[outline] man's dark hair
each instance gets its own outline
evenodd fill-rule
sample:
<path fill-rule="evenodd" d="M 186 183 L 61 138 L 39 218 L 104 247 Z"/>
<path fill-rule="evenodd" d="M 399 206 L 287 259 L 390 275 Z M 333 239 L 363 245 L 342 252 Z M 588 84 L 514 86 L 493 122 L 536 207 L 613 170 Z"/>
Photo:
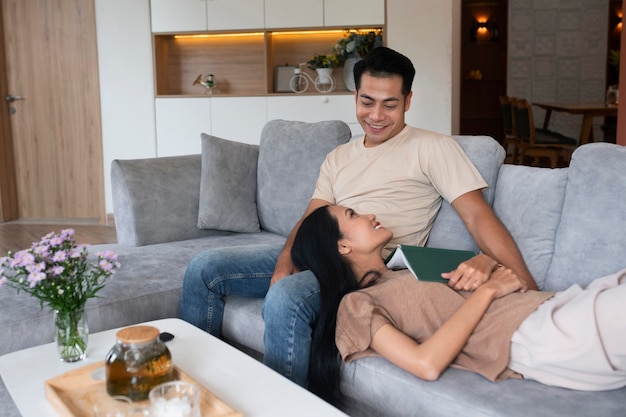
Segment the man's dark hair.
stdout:
<path fill-rule="evenodd" d="M 402 76 L 402 94 L 406 97 L 411 90 L 416 71 L 410 59 L 403 55 L 389 48 L 380 46 L 373 49 L 360 61 L 355 64 L 353 71 L 356 91 L 360 88 L 362 74 L 366 73 L 374 77 L 391 77 L 397 75 Z"/>

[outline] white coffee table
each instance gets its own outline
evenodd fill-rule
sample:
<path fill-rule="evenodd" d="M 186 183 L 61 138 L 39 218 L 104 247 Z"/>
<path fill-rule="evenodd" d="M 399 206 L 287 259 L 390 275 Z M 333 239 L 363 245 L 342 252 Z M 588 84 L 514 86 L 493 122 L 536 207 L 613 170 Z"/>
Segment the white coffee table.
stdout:
<path fill-rule="evenodd" d="M 340 411 L 256 360 L 214 337 L 179 319 L 164 319 L 146 323 L 173 334 L 176 338 L 166 344 L 172 353 L 174 364 L 197 381 L 236 411 L 242 412 L 244 417 L 278 417 L 282 416 L 319 417 L 347 416 Z M 44 381 L 61 374 L 103 360 L 110 349 L 115 343 L 115 335 L 119 328 L 90 335 L 87 360 L 72 364 L 59 362 L 55 344 L 48 344 L 11 353 L 0 357 L 0 373 L 11 396 L 24 417 L 56 417 L 57 413 L 45 397 Z"/>

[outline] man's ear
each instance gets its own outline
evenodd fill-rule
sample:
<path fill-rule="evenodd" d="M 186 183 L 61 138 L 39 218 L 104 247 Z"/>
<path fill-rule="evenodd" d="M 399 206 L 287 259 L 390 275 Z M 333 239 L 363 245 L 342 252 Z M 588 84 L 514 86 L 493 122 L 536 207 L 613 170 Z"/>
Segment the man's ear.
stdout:
<path fill-rule="evenodd" d="M 350 253 L 351 251 L 351 247 L 350 242 L 346 239 L 342 239 L 337 242 L 338 248 L 338 252 L 342 255 L 346 255 Z"/>

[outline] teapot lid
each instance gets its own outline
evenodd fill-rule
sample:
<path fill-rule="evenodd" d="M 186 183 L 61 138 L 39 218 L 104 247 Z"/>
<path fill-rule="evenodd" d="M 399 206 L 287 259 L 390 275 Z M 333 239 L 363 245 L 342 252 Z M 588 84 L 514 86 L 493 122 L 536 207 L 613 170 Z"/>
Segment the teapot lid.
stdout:
<path fill-rule="evenodd" d="M 117 332 L 116 335 L 117 340 L 125 344 L 140 344 L 149 342 L 153 341 L 157 339 L 160 333 L 159 329 L 152 326 L 141 325 L 137 326 L 133 326 L 122 329 Z"/>

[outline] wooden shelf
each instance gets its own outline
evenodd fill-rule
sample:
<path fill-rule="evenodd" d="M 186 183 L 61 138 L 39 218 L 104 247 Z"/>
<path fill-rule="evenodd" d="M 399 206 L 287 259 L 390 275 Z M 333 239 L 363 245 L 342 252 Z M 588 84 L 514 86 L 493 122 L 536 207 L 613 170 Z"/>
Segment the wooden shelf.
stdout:
<path fill-rule="evenodd" d="M 196 97 L 205 96 L 204 87 L 192 84 L 199 74 L 213 74 L 217 85 L 211 96 L 234 96 L 289 95 L 294 93 L 275 93 L 276 89 L 274 83 L 276 67 L 284 65 L 296 66 L 307 61 L 315 54 L 329 54 L 338 40 L 345 36 L 346 29 L 336 28 L 324 28 L 301 30 L 269 30 L 215 33 L 153 34 L 156 93 L 157 97 L 174 96 L 183 96 Z M 342 77 L 342 68 L 337 68 L 333 74 L 336 84 L 333 94 L 349 94 Z M 315 79 L 316 73 L 304 65 L 302 69 Z M 319 94 L 311 84 L 309 90 L 303 94 Z"/>

